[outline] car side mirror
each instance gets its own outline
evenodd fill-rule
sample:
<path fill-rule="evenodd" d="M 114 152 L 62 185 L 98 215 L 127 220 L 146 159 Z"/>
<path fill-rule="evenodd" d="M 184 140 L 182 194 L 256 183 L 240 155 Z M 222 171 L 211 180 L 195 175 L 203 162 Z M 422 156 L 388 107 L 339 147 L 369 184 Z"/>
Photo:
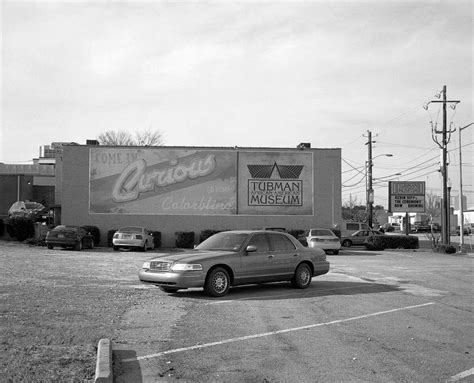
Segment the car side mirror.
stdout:
<path fill-rule="evenodd" d="M 246 250 L 249 254 L 249 252 L 253 252 L 257 251 L 257 247 L 253 245 L 250 245 L 246 247 Z"/>

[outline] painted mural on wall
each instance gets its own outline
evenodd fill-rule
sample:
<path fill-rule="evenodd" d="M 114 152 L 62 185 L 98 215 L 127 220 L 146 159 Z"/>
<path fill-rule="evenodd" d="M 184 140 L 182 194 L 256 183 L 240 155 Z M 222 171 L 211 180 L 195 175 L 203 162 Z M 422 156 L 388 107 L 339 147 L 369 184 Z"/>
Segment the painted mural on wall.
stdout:
<path fill-rule="evenodd" d="M 95 214 L 182 215 L 231 215 L 235 214 L 250 215 L 313 215 L 313 158 L 311 152 L 280 152 L 256 151 L 252 152 L 212 149 L 124 148 L 90 148 L 89 191 L 89 212 Z"/>
<path fill-rule="evenodd" d="M 313 215 L 313 158 L 311 152 L 288 152 L 239 152 L 239 172 L 238 181 L 239 187 L 238 210 L 239 214 L 296 215 Z"/>
<path fill-rule="evenodd" d="M 148 148 L 144 149 L 130 148 L 99 148 L 90 149 L 90 163 L 89 208 L 91 213 L 134 214 L 166 215 L 170 214 L 203 215 L 223 215 L 236 213 L 236 188 L 237 156 L 235 152 L 213 150 L 163 149 Z"/>

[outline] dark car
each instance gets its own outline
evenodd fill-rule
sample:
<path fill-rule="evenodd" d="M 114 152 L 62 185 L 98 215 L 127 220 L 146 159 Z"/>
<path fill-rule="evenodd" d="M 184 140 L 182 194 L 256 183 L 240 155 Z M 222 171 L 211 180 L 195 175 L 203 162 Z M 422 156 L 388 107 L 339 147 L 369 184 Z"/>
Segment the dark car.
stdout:
<path fill-rule="evenodd" d="M 466 225 L 464 225 L 463 228 L 463 235 L 470 235 L 471 233 L 471 231 L 470 226 Z M 460 225 L 456 226 L 455 233 L 456 236 L 460 236 Z"/>
<path fill-rule="evenodd" d="M 93 236 L 88 231 L 81 227 L 76 226 L 58 225 L 53 229 L 48 232 L 45 239 L 47 247 L 50 249 L 53 249 L 53 247 L 59 247 L 66 248 L 70 247 L 80 251 L 83 248 L 87 248 L 91 249 L 94 247 L 94 243 Z"/>
<path fill-rule="evenodd" d="M 139 278 L 142 282 L 155 284 L 168 293 L 174 293 L 181 289 L 196 287 L 203 287 L 206 294 L 215 297 L 225 296 L 231 286 L 282 281 L 290 281 L 294 287 L 302 289 L 309 287 L 312 277 L 325 274 L 329 271 L 329 263 L 323 250 L 306 248 L 294 237 L 286 233 L 264 230 L 244 230 L 242 231 L 228 231 L 215 234 L 200 244 L 195 249 L 178 253 L 174 252 L 161 255 L 144 263 L 139 272 Z"/>
<path fill-rule="evenodd" d="M 413 226 L 413 230 L 411 231 L 418 232 L 430 232 L 431 230 L 431 226 L 429 223 L 425 222 L 415 222 Z"/>
<path fill-rule="evenodd" d="M 384 235 L 382 232 L 374 230 L 360 230 L 355 232 L 349 236 L 341 238 L 341 242 L 343 247 L 350 247 L 355 245 L 359 245 L 362 246 L 366 242 L 369 237 L 377 235 Z"/>

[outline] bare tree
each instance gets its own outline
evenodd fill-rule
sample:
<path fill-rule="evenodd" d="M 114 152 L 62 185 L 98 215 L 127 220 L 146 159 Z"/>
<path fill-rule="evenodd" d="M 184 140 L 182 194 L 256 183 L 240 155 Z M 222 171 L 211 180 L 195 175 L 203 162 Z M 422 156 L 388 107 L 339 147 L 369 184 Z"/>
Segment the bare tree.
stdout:
<path fill-rule="evenodd" d="M 163 143 L 162 135 L 160 132 L 156 131 L 152 131 L 148 129 L 142 132 L 136 132 L 135 135 L 135 144 L 138 146 L 161 146 Z"/>
<path fill-rule="evenodd" d="M 110 130 L 100 134 L 97 139 L 101 145 L 118 146 L 159 146 L 163 144 L 162 134 L 158 131 L 152 131 L 148 128 L 147 130 L 135 132 L 135 136 L 132 136 L 132 134 L 126 131 L 116 131 Z"/>

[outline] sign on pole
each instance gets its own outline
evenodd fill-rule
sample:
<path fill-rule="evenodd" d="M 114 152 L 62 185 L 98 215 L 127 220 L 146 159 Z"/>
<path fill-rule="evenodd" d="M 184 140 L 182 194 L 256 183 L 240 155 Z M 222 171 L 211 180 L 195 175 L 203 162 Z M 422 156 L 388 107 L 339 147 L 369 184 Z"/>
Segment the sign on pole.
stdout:
<path fill-rule="evenodd" d="M 389 181 L 389 212 L 403 212 L 407 213 L 409 212 L 418 213 L 425 212 L 425 181 Z"/>

